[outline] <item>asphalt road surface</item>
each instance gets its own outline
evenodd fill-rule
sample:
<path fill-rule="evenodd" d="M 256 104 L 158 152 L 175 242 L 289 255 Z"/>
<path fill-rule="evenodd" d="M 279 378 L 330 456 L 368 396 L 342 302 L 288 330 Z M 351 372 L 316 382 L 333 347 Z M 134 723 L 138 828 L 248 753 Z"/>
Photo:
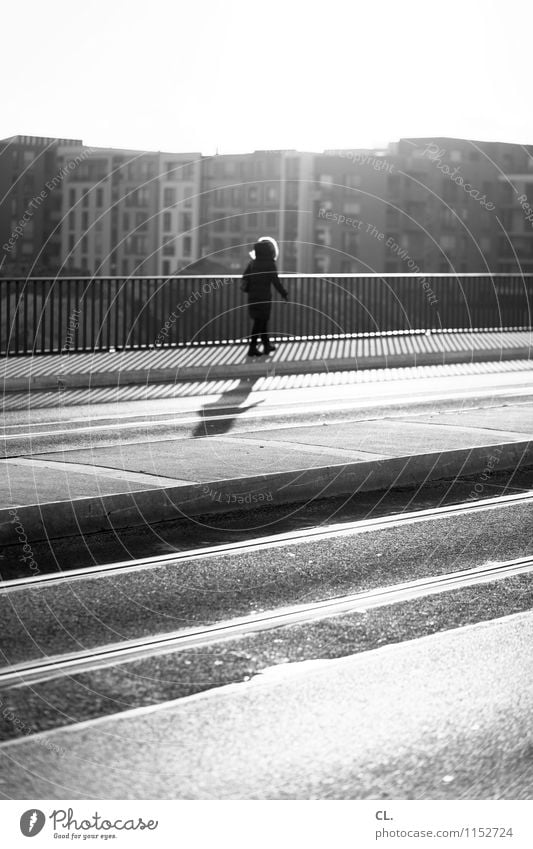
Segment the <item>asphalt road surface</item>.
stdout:
<path fill-rule="evenodd" d="M 290 666 L 264 673 L 259 680 L 225 688 L 138 713 L 114 717 L 1 747 L 3 779 L 19 797 L 66 798 L 368 799 L 433 799 L 530 798 L 533 781 L 531 722 L 533 707 L 533 614 L 529 612 L 490 623 L 455 630 L 340 660 Z"/>

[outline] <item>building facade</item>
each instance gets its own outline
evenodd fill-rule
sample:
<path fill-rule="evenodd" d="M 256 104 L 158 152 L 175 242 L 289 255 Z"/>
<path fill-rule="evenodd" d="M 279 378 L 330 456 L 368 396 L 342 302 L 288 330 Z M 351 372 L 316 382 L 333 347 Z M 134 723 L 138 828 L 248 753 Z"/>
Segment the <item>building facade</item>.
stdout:
<path fill-rule="evenodd" d="M 85 147 L 80 141 L 18 136 L 0 142 L 0 270 L 5 275 L 42 275 L 149 276 L 195 273 L 203 264 L 213 273 L 241 273 L 253 242 L 261 235 L 272 235 L 280 245 L 279 268 L 284 272 L 339 274 L 344 273 L 533 272 L 533 147 L 445 138 L 403 139 L 384 150 L 344 149 L 317 153 L 286 150 L 203 157 L 198 153 L 169 153 Z"/>

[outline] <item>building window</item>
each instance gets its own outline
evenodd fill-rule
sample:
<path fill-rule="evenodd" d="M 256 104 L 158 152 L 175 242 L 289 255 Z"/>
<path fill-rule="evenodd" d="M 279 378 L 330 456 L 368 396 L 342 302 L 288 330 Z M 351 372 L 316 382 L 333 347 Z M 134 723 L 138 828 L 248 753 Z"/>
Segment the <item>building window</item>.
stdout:
<path fill-rule="evenodd" d="M 83 230 L 87 230 L 89 225 L 89 216 L 87 211 L 82 212 L 82 228 Z"/>
<path fill-rule="evenodd" d="M 232 191 L 232 206 L 239 206 L 241 203 L 241 192 L 240 188 L 234 188 Z"/>
<path fill-rule="evenodd" d="M 136 235 L 136 236 L 131 237 L 131 252 L 139 254 L 143 254 L 146 253 L 147 247 L 147 241 L 145 236 Z"/>
<path fill-rule="evenodd" d="M 248 215 L 248 226 L 256 228 L 258 225 L 258 217 L 257 213 L 252 213 Z"/>
<path fill-rule="evenodd" d="M 268 228 L 275 229 L 277 226 L 277 214 L 273 212 L 270 212 L 266 213 L 266 225 Z"/>
<path fill-rule="evenodd" d="M 162 271 L 163 275 L 169 275 L 170 273 L 170 261 L 165 259 L 162 263 Z"/>
<path fill-rule="evenodd" d="M 344 212 L 348 215 L 359 215 L 361 210 L 360 204 L 354 202 L 344 203 Z"/>
<path fill-rule="evenodd" d="M 87 191 L 83 196 L 82 202 L 82 206 L 86 209 L 89 205 L 89 195 Z"/>
<path fill-rule="evenodd" d="M 344 178 L 344 185 L 349 188 L 358 188 L 361 183 L 361 179 L 360 175 L 346 175 Z"/>
<path fill-rule="evenodd" d="M 190 213 L 180 213 L 181 228 L 181 232 L 185 232 L 190 230 L 192 226 L 192 217 Z"/>
<path fill-rule="evenodd" d="M 69 206 L 72 207 L 75 205 L 76 201 L 76 189 L 74 188 L 70 188 L 69 191 Z"/>
<path fill-rule="evenodd" d="M 176 204 L 176 189 L 172 187 L 167 187 L 164 189 L 163 200 L 164 206 L 167 207 L 172 206 Z"/>
<path fill-rule="evenodd" d="M 248 201 L 253 202 L 257 201 L 258 197 L 258 190 L 256 186 L 251 186 L 249 187 L 248 188 Z"/>
<path fill-rule="evenodd" d="M 163 256 L 174 256 L 175 254 L 175 249 L 174 245 L 173 240 L 168 240 L 170 241 L 165 242 L 163 246 Z"/>
<path fill-rule="evenodd" d="M 229 225 L 229 227 L 231 232 L 239 232 L 241 229 L 241 222 L 239 218 L 240 217 L 234 217 L 230 220 Z"/>
<path fill-rule="evenodd" d="M 129 232 L 129 214 L 127 213 L 123 213 L 123 227 L 124 231 Z"/>
<path fill-rule="evenodd" d="M 456 239 L 454 235 L 442 235 L 440 239 L 440 245 L 443 250 L 447 251 L 451 250 L 455 250 L 456 244 Z"/>
<path fill-rule="evenodd" d="M 219 219 L 214 222 L 214 230 L 217 232 L 224 232 L 226 228 L 226 223 L 224 219 Z"/>
<path fill-rule="evenodd" d="M 277 200 L 277 191 L 276 187 L 270 186 L 269 185 L 266 189 L 266 201 L 268 202 L 272 202 Z"/>
<path fill-rule="evenodd" d="M 146 206 L 149 202 L 149 192 L 147 187 L 141 187 L 136 189 L 129 193 L 127 200 L 127 206 Z"/>
<path fill-rule="evenodd" d="M 88 251 L 88 238 L 87 236 L 83 236 L 81 244 L 81 249 L 83 253 L 87 253 Z"/>
<path fill-rule="evenodd" d="M 389 176 L 387 180 L 387 186 L 388 192 L 392 197 L 396 197 L 399 195 L 400 185 L 400 178 L 398 174 L 393 176 Z"/>
<path fill-rule="evenodd" d="M 342 242 L 342 249 L 347 253 L 354 255 L 357 251 L 357 236 L 356 232 L 350 231 L 343 231 Z"/>
<path fill-rule="evenodd" d="M 329 257 L 323 255 L 315 256 L 314 265 L 314 269 L 315 273 L 327 273 L 329 269 Z"/>
<path fill-rule="evenodd" d="M 183 238 L 183 255 L 187 257 L 190 257 L 191 253 L 191 239 L 188 235 Z"/>
<path fill-rule="evenodd" d="M 96 205 L 97 207 L 101 207 L 103 206 L 103 202 L 104 194 L 103 189 L 99 188 L 98 188 L 96 192 Z"/>
<path fill-rule="evenodd" d="M 167 232 L 172 230 L 172 214 L 169 212 L 165 212 L 163 215 L 163 229 L 166 233 Z"/>
<path fill-rule="evenodd" d="M 122 271 L 122 275 L 127 276 L 129 275 L 129 263 L 128 259 L 122 259 L 121 265 Z"/>
<path fill-rule="evenodd" d="M 74 250 L 75 242 L 75 238 L 74 234 L 70 234 L 69 236 L 69 240 L 68 244 L 69 248 L 69 253 L 70 253 Z"/>
<path fill-rule="evenodd" d="M 142 212 L 136 212 L 136 229 L 144 231 L 148 229 L 148 223 L 146 213 Z"/>

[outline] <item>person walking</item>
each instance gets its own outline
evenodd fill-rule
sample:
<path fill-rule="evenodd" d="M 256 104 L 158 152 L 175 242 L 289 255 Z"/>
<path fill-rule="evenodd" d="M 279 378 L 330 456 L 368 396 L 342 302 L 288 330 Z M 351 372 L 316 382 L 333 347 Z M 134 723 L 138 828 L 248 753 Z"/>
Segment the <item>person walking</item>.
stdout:
<path fill-rule="evenodd" d="M 271 287 L 274 286 L 286 303 L 289 295 L 279 280 L 275 263 L 278 253 L 276 242 L 269 237 L 263 237 L 256 242 L 253 252 L 250 252 L 251 259 L 244 272 L 242 288 L 248 297 L 248 311 L 253 323 L 248 353 L 248 357 L 257 357 L 262 355 L 258 348 L 258 342 L 260 336 L 263 344 L 263 353 L 267 355 L 276 349 L 270 342 L 268 331 L 268 323 L 271 311 Z"/>

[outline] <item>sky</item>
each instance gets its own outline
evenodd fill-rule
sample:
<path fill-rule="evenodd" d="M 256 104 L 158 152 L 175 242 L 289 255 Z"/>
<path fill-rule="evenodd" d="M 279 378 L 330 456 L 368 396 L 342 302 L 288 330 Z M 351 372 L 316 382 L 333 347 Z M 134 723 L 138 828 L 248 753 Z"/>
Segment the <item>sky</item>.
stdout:
<path fill-rule="evenodd" d="M 28 0 L 22 5 L 11 4 L 11 20 L 2 37 L 2 65 L 10 70 L 0 109 L 0 138 L 21 134 L 82 139 L 86 145 L 169 151 L 196 151 L 206 154 L 289 148 L 314 151 L 338 148 L 382 147 L 405 136 L 445 136 L 533 144 L 533 111 L 531 107 L 530 37 L 533 23 L 532 0 L 450 0 L 439 4 L 421 0 L 269 0 L 263 5 L 244 0 L 144 0 Z"/>

